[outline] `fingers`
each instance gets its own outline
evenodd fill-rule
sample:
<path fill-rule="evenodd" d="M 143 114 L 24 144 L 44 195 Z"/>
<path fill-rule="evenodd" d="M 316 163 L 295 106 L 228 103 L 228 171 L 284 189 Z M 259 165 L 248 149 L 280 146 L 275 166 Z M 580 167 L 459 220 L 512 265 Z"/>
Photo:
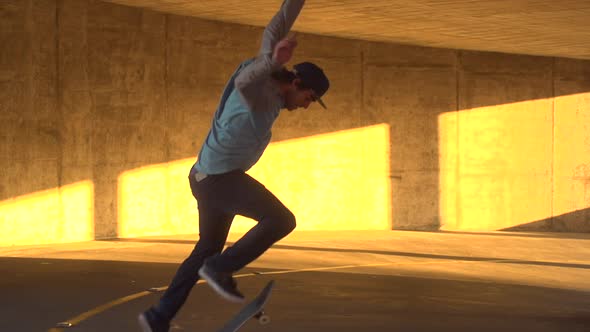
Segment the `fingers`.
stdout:
<path fill-rule="evenodd" d="M 291 32 L 282 40 L 285 40 L 289 45 L 289 46 L 293 47 L 293 48 L 297 46 L 296 32 Z"/>
<path fill-rule="evenodd" d="M 296 32 L 289 32 L 286 38 L 284 39 L 288 39 L 287 40 L 296 42 Z"/>
<path fill-rule="evenodd" d="M 298 42 L 285 39 L 283 39 L 278 43 L 276 48 L 279 50 L 283 50 L 282 49 L 291 51 L 292 52 L 295 48 L 297 45 L 297 43 Z"/>
<path fill-rule="evenodd" d="M 297 45 L 296 34 L 294 33 L 289 33 L 288 35 L 278 42 L 274 49 L 273 56 L 279 63 L 284 64 L 290 60 Z"/>

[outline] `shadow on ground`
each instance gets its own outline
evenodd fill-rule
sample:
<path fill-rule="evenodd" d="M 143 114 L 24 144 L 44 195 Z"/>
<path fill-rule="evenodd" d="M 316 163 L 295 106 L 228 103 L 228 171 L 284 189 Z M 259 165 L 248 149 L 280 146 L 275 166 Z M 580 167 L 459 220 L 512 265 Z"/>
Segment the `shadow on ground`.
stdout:
<path fill-rule="evenodd" d="M 260 327 L 254 321 L 247 324 L 242 331 L 310 331 L 454 331 L 586 331 L 590 323 L 590 294 L 586 292 L 492 282 L 450 280 L 446 276 L 423 278 L 395 275 L 395 270 L 389 275 L 373 274 L 369 267 L 353 271 L 325 272 L 297 272 L 273 275 L 253 275 L 239 279 L 240 288 L 250 298 L 271 278 L 278 281 L 267 309 L 272 318 L 271 325 Z M 47 331 L 57 323 L 86 312 L 110 301 L 155 287 L 166 286 L 179 264 L 84 260 L 13 258 L 0 258 L 0 272 L 4 276 L 0 281 L 4 301 L 11 304 L 11 314 L 0 321 L 0 331 Z M 189 299 L 175 321 L 173 331 L 216 331 L 240 306 L 227 303 L 220 299 L 205 285 L 199 284 L 194 289 Z M 137 313 L 154 303 L 160 294 L 151 294 L 110 308 L 81 322 L 75 331 L 138 331 L 135 320 Z M 248 269 L 240 272 L 253 272 Z"/>

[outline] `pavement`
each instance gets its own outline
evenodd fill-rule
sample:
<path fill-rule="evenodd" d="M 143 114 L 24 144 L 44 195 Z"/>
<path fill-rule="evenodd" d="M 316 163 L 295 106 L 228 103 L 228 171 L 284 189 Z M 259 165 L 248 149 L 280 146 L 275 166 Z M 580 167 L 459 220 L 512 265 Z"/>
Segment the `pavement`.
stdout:
<path fill-rule="evenodd" d="M 454 331 L 590 331 L 590 234 L 555 233 L 363 231 L 317 232 L 295 231 L 237 274 L 240 291 L 252 299 L 268 280 L 277 280 L 266 310 L 272 320 L 270 324 L 261 326 L 255 321 L 248 322 L 240 331 L 310 331 Z M 77 331 L 140 331 L 136 321 L 137 314 L 156 302 L 180 264 L 192 250 L 199 235 L 108 240 L 55 245 L 0 248 L 0 286 L 4 314 L 0 322 L 0 331 L 35 331 L 54 332 Z M 216 331 L 240 309 L 240 305 L 224 302 L 204 282 L 199 282 L 173 322 L 171 331 Z M 73 324 L 70 328 L 57 327 L 61 321 Z M 230 234 L 229 245 L 241 235 Z"/>

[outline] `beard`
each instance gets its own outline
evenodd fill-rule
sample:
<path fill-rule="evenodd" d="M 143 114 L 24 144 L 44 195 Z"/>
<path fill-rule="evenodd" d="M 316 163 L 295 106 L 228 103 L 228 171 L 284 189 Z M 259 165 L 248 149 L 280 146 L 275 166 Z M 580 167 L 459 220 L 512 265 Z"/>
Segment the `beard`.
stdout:
<path fill-rule="evenodd" d="M 290 91 L 286 94 L 285 99 L 285 105 L 287 109 L 287 110 L 292 111 L 296 109 L 297 109 L 296 97 L 296 93 L 294 91 Z"/>

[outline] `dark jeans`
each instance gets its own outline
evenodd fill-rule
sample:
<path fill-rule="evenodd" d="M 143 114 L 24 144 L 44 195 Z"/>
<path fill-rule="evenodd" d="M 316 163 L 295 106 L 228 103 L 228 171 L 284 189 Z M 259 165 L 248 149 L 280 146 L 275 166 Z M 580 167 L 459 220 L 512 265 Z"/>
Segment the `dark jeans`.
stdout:
<path fill-rule="evenodd" d="M 169 321 L 173 318 L 184 303 L 193 287 L 199 278 L 198 271 L 205 259 L 219 253 L 223 250 L 231 224 L 235 215 L 241 215 L 256 220 L 257 224 L 232 246 L 227 248 L 219 255 L 210 261 L 213 268 L 220 271 L 229 272 L 236 272 L 260 256 L 276 242 L 290 233 L 296 226 L 295 217 L 275 196 L 260 183 L 242 171 L 237 171 L 216 175 L 210 175 L 198 182 L 194 179 L 194 174 L 191 170 L 189 181 L 192 192 L 198 203 L 199 217 L 199 239 L 191 254 L 179 267 L 171 283 L 155 308 L 158 314 Z"/>

